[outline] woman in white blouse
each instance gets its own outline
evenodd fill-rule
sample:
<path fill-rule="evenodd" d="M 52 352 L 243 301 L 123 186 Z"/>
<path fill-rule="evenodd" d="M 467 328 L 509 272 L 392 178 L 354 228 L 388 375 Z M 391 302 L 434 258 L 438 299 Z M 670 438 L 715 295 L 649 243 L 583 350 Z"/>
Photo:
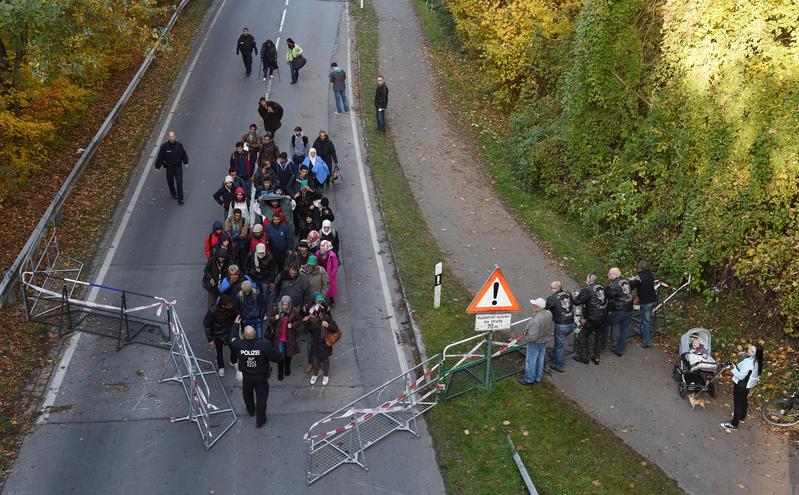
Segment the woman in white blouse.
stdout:
<path fill-rule="evenodd" d="M 734 384 L 733 396 L 734 400 L 734 408 L 732 421 L 720 423 L 722 427 L 731 430 L 737 430 L 740 422 L 743 422 L 747 414 L 749 390 L 758 384 L 760 375 L 763 369 L 763 348 L 759 345 L 750 345 L 747 350 L 747 357 L 737 364 L 732 367 L 733 380 Z"/>

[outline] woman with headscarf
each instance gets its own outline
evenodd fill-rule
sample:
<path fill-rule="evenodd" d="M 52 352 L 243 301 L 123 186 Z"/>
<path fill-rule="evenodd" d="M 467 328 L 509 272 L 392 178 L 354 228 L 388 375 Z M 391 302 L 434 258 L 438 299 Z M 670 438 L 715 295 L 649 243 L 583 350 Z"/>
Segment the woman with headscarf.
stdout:
<path fill-rule="evenodd" d="M 740 422 L 743 422 L 747 414 L 749 390 L 758 384 L 760 375 L 763 369 L 763 348 L 759 345 L 750 345 L 747 350 L 747 357 L 736 365 L 732 365 L 732 372 L 734 385 L 733 390 L 734 407 L 733 414 L 731 421 L 721 423 L 722 427 L 729 430 L 737 430 Z"/>
<path fill-rule="evenodd" d="M 308 235 L 307 240 L 310 253 L 315 254 L 319 248 L 321 239 L 318 231 L 312 230 Z"/>
<path fill-rule="evenodd" d="M 340 263 L 340 254 L 339 249 L 340 245 L 340 241 L 338 232 L 332 226 L 332 222 L 329 220 L 324 220 L 322 223 L 322 227 L 319 232 L 320 236 L 320 240 L 327 240 L 331 242 L 333 250 L 339 258 Z"/>
<path fill-rule="evenodd" d="M 316 148 L 311 148 L 309 151 L 302 164 L 307 166 L 311 175 L 315 178 L 316 186 L 321 189 L 327 180 L 330 174 L 330 171 L 327 163 L 318 154 Z"/>
<path fill-rule="evenodd" d="M 320 266 L 324 268 L 327 272 L 329 280 L 329 287 L 326 295 L 331 307 L 335 308 L 335 298 L 337 295 L 337 274 L 339 267 L 339 262 L 336 254 L 333 250 L 331 241 L 324 240 L 320 242 L 320 247 L 316 254 Z"/>
<path fill-rule="evenodd" d="M 273 314 L 269 317 L 269 321 L 273 328 L 272 339 L 272 345 L 283 357 L 282 361 L 278 363 L 278 381 L 283 380 L 284 375 L 289 376 L 291 372 L 290 368 L 292 357 L 300 351 L 296 339 L 296 333 L 302 324 L 302 318 L 298 310 L 294 307 L 290 296 L 284 295 L 274 309 Z"/>
<path fill-rule="evenodd" d="M 311 386 L 317 382 L 319 369 L 321 368 L 323 372 L 322 385 L 327 385 L 329 381 L 330 361 L 330 357 L 332 353 L 332 347 L 328 346 L 326 342 L 326 337 L 328 332 L 336 332 L 338 327 L 330 314 L 324 300 L 324 296 L 320 293 L 316 293 L 314 300 L 314 304 L 309 310 L 309 314 L 303 320 L 310 334 L 311 344 L 311 352 L 313 356 L 313 362 L 310 381 Z"/>

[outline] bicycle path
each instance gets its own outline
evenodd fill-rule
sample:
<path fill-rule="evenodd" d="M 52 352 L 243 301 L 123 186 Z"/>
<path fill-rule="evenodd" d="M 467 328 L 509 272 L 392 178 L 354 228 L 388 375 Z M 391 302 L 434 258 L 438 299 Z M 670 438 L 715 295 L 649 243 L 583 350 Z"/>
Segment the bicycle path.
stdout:
<path fill-rule="evenodd" d="M 465 160 L 466 156 L 477 156 L 475 151 L 466 155 L 467 141 L 449 122 L 431 81 L 436 77 L 425 51 L 423 34 L 414 7 L 409 0 L 374 0 L 379 23 L 380 72 L 384 75 L 391 94 L 386 125 L 394 140 L 401 165 L 432 231 L 455 274 L 473 291 L 479 290 L 495 263 L 500 265 L 520 301 L 547 296 L 550 280 L 561 279 L 568 288 L 579 287 L 537 245 L 532 236 L 513 219 L 487 181 L 473 180 L 487 173 L 476 164 L 481 160 Z M 718 425 L 731 415 L 732 395 L 726 390 L 705 409 L 692 410 L 687 400 L 679 399 L 671 373 L 673 352 L 659 348 L 644 349 L 632 339 L 625 355 L 620 359 L 606 351 L 600 366 L 584 365 L 568 360 L 566 373 L 553 375 L 549 381 L 628 444 L 673 477 L 686 492 L 699 494 L 722 493 L 791 494 L 797 469 L 790 470 L 791 457 L 787 441 L 763 427 L 750 415 L 745 427 L 728 434 Z M 536 393 L 519 388 L 519 393 Z"/>

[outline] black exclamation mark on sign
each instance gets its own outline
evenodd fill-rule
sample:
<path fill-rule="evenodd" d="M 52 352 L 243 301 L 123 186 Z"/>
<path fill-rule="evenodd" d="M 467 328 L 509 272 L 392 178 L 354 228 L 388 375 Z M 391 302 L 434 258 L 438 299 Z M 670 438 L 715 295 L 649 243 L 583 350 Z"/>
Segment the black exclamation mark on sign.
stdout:
<path fill-rule="evenodd" d="M 499 287 L 499 282 L 494 282 L 493 287 L 493 296 L 492 305 L 494 306 L 498 304 L 497 298 Z"/>

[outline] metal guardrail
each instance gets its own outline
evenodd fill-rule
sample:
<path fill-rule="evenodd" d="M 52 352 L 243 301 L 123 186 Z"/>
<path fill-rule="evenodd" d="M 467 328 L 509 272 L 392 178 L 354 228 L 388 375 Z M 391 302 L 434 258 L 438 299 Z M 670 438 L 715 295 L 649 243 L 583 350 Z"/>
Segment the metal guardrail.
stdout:
<path fill-rule="evenodd" d="M 94 157 L 98 148 L 110 129 L 117 120 L 121 111 L 127 103 L 130 97 L 137 88 L 153 61 L 157 52 L 176 23 L 180 14 L 190 0 L 181 0 L 172 16 L 131 81 L 94 136 L 87 146 L 40 220 L 10 268 L 4 274 L 0 286 L 0 308 L 7 301 L 15 302 L 13 295 L 13 290 L 24 268 L 25 263 L 38 248 L 42 241 L 49 224 L 56 222 L 61 208 L 84 170 Z"/>

